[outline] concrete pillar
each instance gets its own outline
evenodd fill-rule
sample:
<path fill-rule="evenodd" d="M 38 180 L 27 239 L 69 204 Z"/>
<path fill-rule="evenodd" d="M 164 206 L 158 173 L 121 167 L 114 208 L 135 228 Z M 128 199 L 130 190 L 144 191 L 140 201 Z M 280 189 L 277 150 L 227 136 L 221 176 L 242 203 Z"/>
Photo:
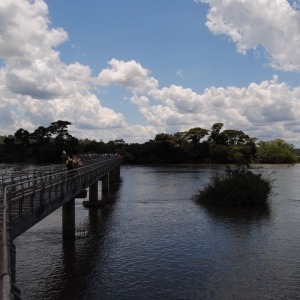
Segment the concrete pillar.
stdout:
<path fill-rule="evenodd" d="M 120 165 L 116 167 L 115 170 L 115 175 L 116 177 L 120 177 Z"/>
<path fill-rule="evenodd" d="M 108 193 L 108 174 L 107 174 L 103 176 L 102 179 L 102 194 Z"/>
<path fill-rule="evenodd" d="M 115 177 L 115 169 L 114 169 L 110 171 L 109 174 L 109 183 L 114 183 Z"/>
<path fill-rule="evenodd" d="M 75 198 L 73 198 L 62 206 L 62 225 L 63 237 L 66 238 L 75 238 Z"/>
<path fill-rule="evenodd" d="M 98 200 L 98 181 L 96 181 L 96 182 L 92 184 L 89 188 L 89 201 L 92 202 L 97 202 Z"/>

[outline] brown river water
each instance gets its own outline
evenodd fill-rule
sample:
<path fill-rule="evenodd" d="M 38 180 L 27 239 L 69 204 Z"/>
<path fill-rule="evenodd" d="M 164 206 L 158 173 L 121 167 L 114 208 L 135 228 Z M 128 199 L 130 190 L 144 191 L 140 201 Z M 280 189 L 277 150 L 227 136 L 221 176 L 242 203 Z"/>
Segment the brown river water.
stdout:
<path fill-rule="evenodd" d="M 21 290 L 23 299 L 71 300 L 76 299 L 267 299 L 300 299 L 300 165 L 265 166 L 264 170 L 274 171 L 274 193 L 268 206 L 263 208 L 228 208 L 204 207 L 191 200 L 192 195 L 208 181 L 210 176 L 222 171 L 225 167 L 199 166 L 126 166 L 122 165 L 120 182 L 112 186 L 106 199 L 110 204 L 103 208 L 86 209 L 82 204 L 83 199 L 76 199 L 76 240 L 62 240 L 62 217 L 59 209 L 15 240 L 17 251 L 17 285 Z M 99 184 L 99 197 L 101 197 L 101 184 Z"/>

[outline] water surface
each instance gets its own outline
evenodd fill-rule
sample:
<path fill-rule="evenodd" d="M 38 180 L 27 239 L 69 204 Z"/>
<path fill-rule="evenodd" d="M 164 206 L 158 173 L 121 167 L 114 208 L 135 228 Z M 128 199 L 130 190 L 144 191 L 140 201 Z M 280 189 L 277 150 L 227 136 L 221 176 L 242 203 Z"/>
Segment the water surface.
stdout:
<path fill-rule="evenodd" d="M 17 283 L 25 299 L 47 299 L 51 300 L 76 299 L 285 299 L 299 299 L 300 291 L 300 186 L 300 165 L 290 167 L 286 166 L 266 166 L 267 169 L 276 171 L 275 194 L 267 208 L 244 209 L 206 208 L 192 201 L 191 196 L 208 181 L 211 175 L 220 172 L 220 168 L 193 166 L 122 166 L 120 182 L 115 184 L 106 199 L 110 204 L 100 209 L 87 209 L 82 206 L 82 199 L 76 199 L 76 240 L 62 240 L 62 224 L 61 208 L 15 240 L 17 251 Z M 98 190 L 101 196 L 101 183 Z"/>

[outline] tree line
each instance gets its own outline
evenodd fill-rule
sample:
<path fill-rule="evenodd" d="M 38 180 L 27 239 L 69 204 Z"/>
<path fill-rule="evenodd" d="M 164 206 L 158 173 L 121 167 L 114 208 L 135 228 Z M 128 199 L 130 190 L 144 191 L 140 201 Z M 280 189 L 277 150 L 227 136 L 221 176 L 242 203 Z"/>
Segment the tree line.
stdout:
<path fill-rule="evenodd" d="M 294 163 L 298 162 L 297 148 L 281 139 L 276 139 L 269 141 L 260 141 L 256 138 L 250 137 L 241 130 L 222 130 L 224 123 L 215 123 L 209 130 L 198 127 L 192 128 L 186 131 L 173 134 L 161 133 L 156 135 L 154 139 L 141 144 L 137 143 L 127 143 L 122 139 L 107 142 L 85 139 L 78 139 L 69 134 L 68 129 L 70 122 L 61 120 L 51 123 L 49 127 L 40 126 L 31 133 L 21 128 L 12 135 L 0 136 L 0 162 L 27 162 L 50 163 L 60 162 L 63 149 L 68 153 L 120 153 L 124 158 L 125 163 L 140 164 L 184 164 L 191 163 L 214 164 L 232 164 L 243 165 L 251 163 Z"/>

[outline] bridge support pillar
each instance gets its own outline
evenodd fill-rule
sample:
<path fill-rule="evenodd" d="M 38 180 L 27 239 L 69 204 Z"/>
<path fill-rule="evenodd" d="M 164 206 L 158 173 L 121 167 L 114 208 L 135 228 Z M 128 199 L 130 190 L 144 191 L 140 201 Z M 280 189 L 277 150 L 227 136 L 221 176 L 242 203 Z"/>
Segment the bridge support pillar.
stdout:
<path fill-rule="evenodd" d="M 63 237 L 66 238 L 75 238 L 75 198 L 73 198 L 62 206 L 62 225 Z"/>
<path fill-rule="evenodd" d="M 114 169 L 110 171 L 109 174 L 109 183 L 114 183 L 115 179 L 115 169 Z"/>
<path fill-rule="evenodd" d="M 108 193 L 108 174 L 107 174 L 103 176 L 102 179 L 102 194 Z"/>
<path fill-rule="evenodd" d="M 97 202 L 98 200 L 98 181 L 96 181 L 96 182 L 92 184 L 89 188 L 89 202 Z"/>
<path fill-rule="evenodd" d="M 117 166 L 115 169 L 115 177 L 120 177 L 120 166 Z"/>
<path fill-rule="evenodd" d="M 86 207 L 98 207 L 105 206 L 105 202 L 101 201 L 98 201 L 98 181 L 94 182 L 89 188 L 89 201 L 83 201 L 83 205 Z"/>

